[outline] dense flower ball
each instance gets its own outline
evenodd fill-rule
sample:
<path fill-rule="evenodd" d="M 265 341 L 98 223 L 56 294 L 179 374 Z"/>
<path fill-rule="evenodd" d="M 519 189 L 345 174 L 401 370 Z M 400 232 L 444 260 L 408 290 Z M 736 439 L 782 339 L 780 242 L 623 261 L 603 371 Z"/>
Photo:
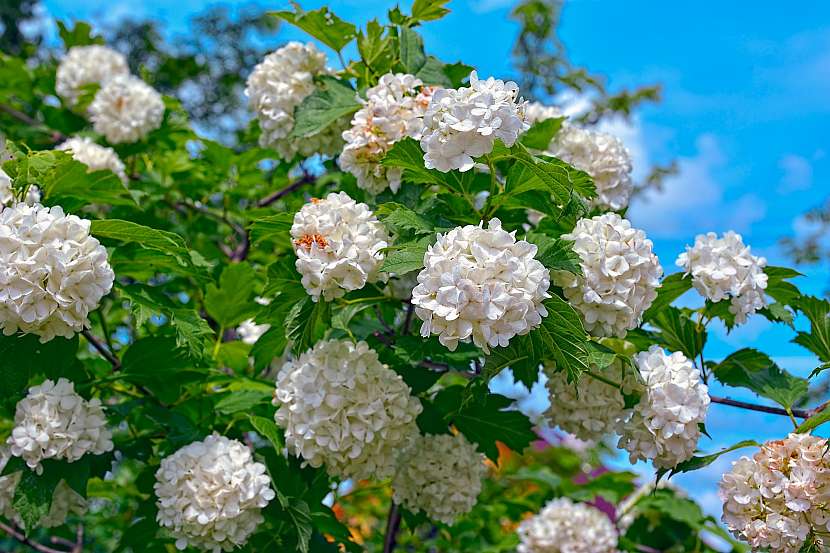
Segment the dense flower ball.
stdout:
<path fill-rule="evenodd" d="M 343 143 L 340 137 L 343 127 L 348 125 L 348 118 L 335 123 L 322 132 L 309 137 L 298 138 L 288 137 L 294 126 L 294 109 L 315 90 L 314 77 L 332 73 L 326 66 L 326 56 L 311 43 L 305 44 L 292 41 L 267 56 L 254 69 L 247 81 L 245 92 L 249 99 L 249 105 L 258 118 L 261 133 L 259 141 L 261 146 L 273 148 L 285 159 L 291 159 L 298 154 L 305 158 L 316 153 L 331 155 L 339 153 Z"/>
<path fill-rule="evenodd" d="M 157 91 L 137 77 L 127 75 L 116 77 L 108 81 L 96 94 L 89 108 L 89 116 L 95 131 L 101 134 L 112 144 L 137 142 L 161 126 L 165 109 L 162 97 Z"/>
<path fill-rule="evenodd" d="M 724 504 L 722 520 L 735 536 L 748 542 L 754 551 L 767 548 L 774 553 L 797 553 L 811 532 L 825 536 L 830 530 L 830 506 L 827 499 L 830 494 L 830 459 L 826 439 L 816 436 L 792 433 L 785 439 L 766 442 L 752 458 L 742 457 L 734 463 L 731 472 L 724 474 L 719 485 L 719 495 Z"/>
<path fill-rule="evenodd" d="M 368 283 L 376 282 L 384 277 L 379 271 L 384 257 L 382 250 L 389 245 L 389 237 L 385 228 L 364 203 L 358 203 L 343 192 L 330 194 L 323 200 L 314 199 L 295 214 L 291 232 L 295 252 L 297 256 L 296 269 L 302 276 L 302 284 L 316 302 L 322 296 L 326 301 L 342 296 L 345 292 L 360 289 Z"/>
<path fill-rule="evenodd" d="M 15 423 L 8 441 L 12 455 L 22 458 L 30 468 L 41 471 L 41 461 L 48 459 L 63 459 L 70 463 L 78 460 L 87 453 L 98 455 L 113 450 L 112 433 L 106 426 L 107 422 L 99 399 L 95 398 L 87 401 L 76 393 L 72 382 L 61 377 L 55 384 L 52 380 L 45 380 L 42 384 L 30 388 L 26 397 L 16 404 Z"/>
<path fill-rule="evenodd" d="M 451 524 L 459 517 L 469 512 L 477 502 L 486 470 L 483 457 L 462 434 L 452 435 L 421 435 L 400 455 L 399 464 L 392 482 L 394 501 L 414 512 L 421 510 L 431 519 Z"/>
<path fill-rule="evenodd" d="M 0 210 L 7 206 L 17 203 L 12 188 L 12 181 L 6 172 L 0 167 Z M 40 202 L 41 198 L 40 189 L 36 186 L 30 185 L 27 190 L 24 202 L 29 205 L 32 205 Z"/>
<path fill-rule="evenodd" d="M 535 258 L 537 247 L 524 240 L 516 240 L 515 233 L 502 230 L 500 219 L 491 219 L 487 228 L 471 225 L 456 228 L 443 235 L 439 234 L 436 242 L 427 249 L 424 258 L 425 266 L 418 275 L 418 285 L 412 290 L 412 300 L 417 316 L 422 320 L 421 335 L 438 334 L 440 343 L 454 351 L 459 341 L 471 341 L 489 353 L 489 346 L 506 346 L 513 336 L 526 334 L 539 325 L 548 312 L 542 302 L 549 297 L 547 291 L 550 285 L 548 270 Z"/>
<path fill-rule="evenodd" d="M 177 549 L 183 550 L 189 546 L 213 552 L 230 551 L 243 545 L 263 520 L 261 510 L 275 497 L 265 465 L 254 461 L 250 449 L 240 442 L 215 434 L 185 446 L 161 461 L 154 487 L 158 508 L 157 521 L 175 537 Z"/>
<path fill-rule="evenodd" d="M 99 45 L 72 46 L 61 60 L 57 68 L 55 88 L 58 95 L 63 98 L 70 106 L 76 105 L 83 86 L 91 84 L 97 84 L 102 85 L 111 79 L 120 75 L 129 75 L 129 70 L 126 59 L 123 55 L 109 48 Z"/>
<path fill-rule="evenodd" d="M 767 262 L 765 258 L 752 255 L 749 246 L 745 246 L 740 235 L 730 230 L 719 239 L 715 233 L 697 236 L 693 247 L 687 246 L 686 251 L 678 257 L 676 264 L 692 276 L 692 284 L 700 294 L 712 302 L 718 302 L 727 298 L 731 298 L 730 312 L 734 314 L 736 323 L 741 324 L 746 322 L 748 316 L 766 305 L 764 293 L 768 279 L 764 271 Z"/>
<path fill-rule="evenodd" d="M 520 542 L 516 553 L 617 553 L 618 534 L 613 524 L 606 514 L 594 507 L 583 503 L 575 503 L 568 498 L 561 497 L 551 501 L 536 515 L 523 521 L 518 528 Z"/>
<path fill-rule="evenodd" d="M 605 337 L 624 337 L 627 331 L 639 326 L 643 314 L 654 301 L 663 271 L 656 255 L 652 253 L 652 244 L 643 231 L 631 227 L 630 222 L 614 213 L 608 213 L 598 216 L 579 220 L 571 233 L 561 237 L 574 242 L 573 250 L 579 255 L 583 275 L 577 276 L 567 272 L 556 272 L 552 275 L 555 283 L 562 287 L 567 299 L 581 315 L 586 330 L 594 336 Z"/>
<path fill-rule="evenodd" d="M 400 183 L 402 170 L 398 168 L 384 168 L 380 162 L 394 143 L 406 137 L 420 139 L 423 128 L 423 117 L 434 89 L 430 87 L 424 87 L 422 81 L 410 74 L 390 74 L 382 75 L 378 84 L 367 91 L 367 98 L 363 107 L 353 117 L 350 128 L 342 134 L 346 144 L 338 160 L 341 168 L 353 174 L 357 179 L 358 186 L 373 194 L 377 194 L 388 188 L 397 193 Z"/>
<path fill-rule="evenodd" d="M 107 250 L 89 234 L 90 222 L 73 215 L 65 215 L 60 207 L 47 208 L 38 204 L 31 206 L 20 203 L 0 211 L 0 325 L 7 336 L 19 331 L 38 335 L 43 343 L 57 336 L 70 337 L 89 325 L 88 313 L 96 309 L 102 297 L 110 291 L 114 280 L 114 274 L 107 260 Z"/>
<path fill-rule="evenodd" d="M 538 102 L 528 102 L 525 107 L 525 117 L 527 122 L 532 125 L 549 119 L 564 117 L 564 114 L 560 108 L 553 106 L 548 106 Z"/>
<path fill-rule="evenodd" d="M 620 139 L 609 134 L 568 124 L 565 124 L 555 136 L 546 153 L 558 158 L 580 170 L 584 171 L 592 177 L 596 186 L 597 197 L 591 204 L 602 209 L 620 210 L 627 207 L 633 190 L 633 183 L 631 178 L 632 166 L 631 156 Z"/>
<path fill-rule="evenodd" d="M 36 527 L 49 528 L 57 527 L 64 524 L 68 515 L 72 513 L 80 516 L 86 513 L 87 506 L 86 501 L 62 479 L 56 487 L 53 493 L 51 505 L 48 513 L 37 522 Z M 25 527 L 24 522 L 13 508 L 13 501 L 16 490 L 21 478 L 21 473 L 19 471 L 0 477 L 0 515 L 21 527 Z M 2 472 L 11 457 L 8 446 L 0 446 L 0 472 Z"/>
<path fill-rule="evenodd" d="M 117 175 L 122 182 L 126 184 L 127 180 L 127 176 L 125 172 L 125 166 L 116 153 L 112 148 L 102 146 L 95 143 L 88 137 L 71 137 L 56 148 L 59 150 L 70 151 L 73 159 L 82 163 L 88 167 L 90 171 L 108 170 Z"/>
<path fill-rule="evenodd" d="M 625 401 L 620 389 L 584 374 L 574 383 L 568 381 L 567 371 L 558 370 L 546 364 L 544 369 L 548 379 L 546 384 L 550 399 L 550 406 L 546 414 L 551 423 L 582 440 L 595 441 L 614 431 L 615 424 L 625 413 Z M 617 360 L 603 369 L 595 368 L 595 372 L 613 382 L 621 382 L 626 392 L 632 391 L 636 383 L 634 375 L 626 371 L 621 361 Z"/>
<path fill-rule="evenodd" d="M 328 473 L 339 478 L 380 479 L 391 476 L 394 471 L 395 456 L 417 433 L 415 419 L 422 409 L 420 402 L 410 395 L 410 389 L 398 374 L 381 364 L 376 353 L 364 342 L 353 343 L 345 340 L 320 341 L 293 361 L 287 362 L 278 375 L 274 403 L 279 407 L 274 419 L 285 431 L 285 440 L 289 451 L 301 457 L 311 466 L 318 467 L 325 464 Z"/>
<path fill-rule="evenodd" d="M 635 357 L 636 364 L 645 383 L 645 389 L 638 403 L 627 418 L 619 422 L 618 431 L 621 437 L 618 446 L 627 450 L 632 463 L 638 460 L 651 460 L 657 468 L 670 468 L 692 457 L 701 433 L 699 425 L 704 422 L 710 401 L 707 386 L 703 383 L 700 373 L 682 353 L 675 352 L 668 355 L 658 346 L 654 345 L 647 351 L 638 353 Z"/>
<path fill-rule="evenodd" d="M 506 146 L 512 146 L 520 134 L 529 128 L 524 112 L 525 102 L 518 98 L 519 90 L 516 83 L 489 78 L 483 81 L 478 79 L 477 74 L 474 70 L 470 76 L 470 86 L 457 89 L 439 89 L 433 95 L 424 117 L 424 127 L 420 141 L 426 167 L 444 172 L 456 169 L 467 171 L 474 167 L 473 158 L 491 153 L 496 139 L 502 140 Z"/>

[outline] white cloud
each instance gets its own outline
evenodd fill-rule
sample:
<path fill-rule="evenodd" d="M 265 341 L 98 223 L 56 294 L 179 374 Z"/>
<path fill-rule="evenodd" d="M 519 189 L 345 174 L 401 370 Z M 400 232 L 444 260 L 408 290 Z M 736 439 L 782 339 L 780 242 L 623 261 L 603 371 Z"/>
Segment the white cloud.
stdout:
<path fill-rule="evenodd" d="M 813 167 L 809 160 L 801 156 L 793 154 L 788 154 L 780 159 L 778 165 L 782 172 L 782 177 L 779 183 L 778 190 L 781 194 L 811 188 L 813 177 Z"/>

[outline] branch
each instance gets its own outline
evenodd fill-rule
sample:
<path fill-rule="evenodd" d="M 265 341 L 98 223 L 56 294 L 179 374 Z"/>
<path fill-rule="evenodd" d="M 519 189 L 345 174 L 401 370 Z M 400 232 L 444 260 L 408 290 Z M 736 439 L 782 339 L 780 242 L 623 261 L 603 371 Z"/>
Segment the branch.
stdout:
<path fill-rule="evenodd" d="M 232 221 L 224 214 L 215 213 L 205 206 L 193 204 L 186 202 L 182 202 L 174 204 L 170 203 L 168 204 L 181 213 L 189 209 L 210 217 L 225 224 L 231 228 L 237 236 L 237 246 L 232 250 L 224 244 L 220 244 L 220 248 L 229 257 L 231 261 L 242 261 L 247 257 L 250 247 L 250 243 L 248 234 L 245 228 L 241 225 Z"/>
<path fill-rule="evenodd" d="M 120 370 L 121 366 L 121 362 L 100 340 L 87 329 L 83 329 L 82 334 L 87 340 L 112 366 L 114 371 Z"/>
<path fill-rule="evenodd" d="M 0 521 L 0 529 L 7 534 L 13 539 L 22 544 L 27 546 L 32 549 L 41 553 L 66 553 L 65 551 L 51 548 L 47 546 L 34 541 L 28 538 L 13 527 L 7 525 Z"/>
<path fill-rule="evenodd" d="M 299 179 L 290 184 L 284 188 L 273 193 L 263 198 L 256 203 L 257 207 L 265 207 L 270 205 L 277 201 L 281 198 L 305 185 L 313 183 L 317 180 L 315 177 L 309 174 L 305 174 Z"/>
<path fill-rule="evenodd" d="M 51 134 L 51 142 L 57 142 L 62 141 L 65 137 L 63 134 L 47 127 L 41 122 L 16 109 L 4 104 L 0 104 L 0 111 L 26 124 L 36 128 L 41 128 Z"/>
<path fill-rule="evenodd" d="M 395 550 L 397 543 L 397 534 L 400 528 L 401 520 L 401 515 L 399 507 L 393 500 L 390 505 L 384 539 L 383 553 L 391 553 Z"/>
<path fill-rule="evenodd" d="M 745 409 L 755 411 L 785 416 L 791 415 L 783 408 L 760 405 L 742 401 L 710 395 L 710 399 L 713 403 L 717 403 Z M 792 410 L 792 415 L 799 418 L 806 419 L 823 409 L 826 405 L 822 405 L 817 408 L 809 410 L 795 409 Z"/>

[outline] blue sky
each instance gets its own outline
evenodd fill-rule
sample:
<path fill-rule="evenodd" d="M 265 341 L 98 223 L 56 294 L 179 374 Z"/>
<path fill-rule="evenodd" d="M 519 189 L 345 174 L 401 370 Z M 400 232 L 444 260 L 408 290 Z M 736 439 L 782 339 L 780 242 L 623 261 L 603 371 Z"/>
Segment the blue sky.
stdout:
<path fill-rule="evenodd" d="M 766 256 L 772 265 L 789 263 L 777 245 L 779 238 L 806 230 L 800 214 L 822 202 L 830 191 L 830 23 L 830 9 L 821 2 L 799 3 L 798 9 L 782 9 L 781 3 L 680 2 L 574 0 L 565 4 L 561 36 L 574 62 L 607 76 L 610 89 L 662 82 L 664 102 L 641 110 L 630 122 L 614 121 L 609 126 L 626 140 L 640 175 L 650 163 L 679 160 L 681 175 L 667 180 L 664 191 L 634 205 L 628 214 L 635 225 L 646 229 L 668 274 L 675 271 L 674 259 L 699 232 L 737 230 L 755 252 Z M 453 0 L 449 17 L 422 28 L 428 51 L 447 62 L 461 60 L 476 67 L 481 75 L 514 76 L 509 57 L 518 26 L 508 18 L 511 0 Z M 50 15 L 60 18 L 116 21 L 124 17 L 161 19 L 171 33 L 187 33 L 187 18 L 213 4 L 194 0 L 132 2 L 128 0 L 47 0 L 43 4 Z M 756 317 L 729 335 L 716 329 L 707 347 L 707 356 L 714 360 L 742 347 L 759 347 L 774 356 L 781 366 L 805 376 L 815 365 L 815 359 L 790 341 L 792 333 Z M 753 429 L 756 440 L 782 436 L 792 427 L 786 419 L 713 405 L 707 426 L 714 439 L 701 441 L 701 448 L 710 452 L 746 437 L 745 428 Z M 679 481 L 689 487 L 710 512 L 720 514 L 714 482 L 728 467 L 732 456 Z M 374 17 L 382 18 L 392 3 L 372 0 L 326 2 L 340 17 L 360 24 Z M 828 287 L 828 273 L 824 268 L 804 267 L 801 288 L 819 295 Z M 285 26 L 279 40 L 304 39 L 304 34 Z M 282 2 L 260 2 L 264 9 L 282 9 Z M 322 5 L 320 1 L 301 1 L 305 9 Z M 731 397 L 750 399 L 751 395 L 729 390 Z"/>

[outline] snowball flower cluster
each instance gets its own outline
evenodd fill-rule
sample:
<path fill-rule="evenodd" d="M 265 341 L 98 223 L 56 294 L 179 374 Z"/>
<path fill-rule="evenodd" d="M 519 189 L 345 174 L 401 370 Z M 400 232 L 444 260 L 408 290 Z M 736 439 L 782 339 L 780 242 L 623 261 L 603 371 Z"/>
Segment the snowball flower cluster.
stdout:
<path fill-rule="evenodd" d="M 107 250 L 89 234 L 90 222 L 73 215 L 65 215 L 60 207 L 29 206 L 19 203 L 0 212 L 0 325 L 7 336 L 19 331 L 39 335 L 41 342 L 47 342 L 56 336 L 71 337 L 89 324 L 88 313 L 96 309 L 102 297 L 110 291 L 114 280 L 114 274 L 107 260 Z"/>
<path fill-rule="evenodd" d="M 292 41 L 267 56 L 254 69 L 247 81 L 245 92 L 249 99 L 249 105 L 258 118 L 261 133 L 259 141 L 261 146 L 274 148 L 283 158 L 289 160 L 298 154 L 305 158 L 314 154 L 335 155 L 340 151 L 342 144 L 340 133 L 348 120 L 335 123 L 323 131 L 310 137 L 296 138 L 289 136 L 294 127 L 294 109 L 315 90 L 314 77 L 321 75 L 326 75 L 332 72 L 326 65 L 326 56 L 311 43 L 306 44 Z"/>
<path fill-rule="evenodd" d="M 72 46 L 61 60 L 57 68 L 55 88 L 58 95 L 62 98 L 72 107 L 76 104 L 84 86 L 91 84 L 97 84 L 102 85 L 111 79 L 120 75 L 129 75 L 129 70 L 126 59 L 123 55 L 107 47 L 99 45 Z"/>
<path fill-rule="evenodd" d="M 64 524 L 68 515 L 72 513 L 80 516 L 86 513 L 87 502 L 62 479 L 56 487 L 53 493 L 51 505 L 49 511 L 37 522 L 36 526 L 46 528 L 58 527 Z M 25 528 L 25 524 L 13 507 L 13 501 L 16 490 L 21 478 L 21 472 L 19 471 L 0 477 L 0 515 L 20 526 Z M 2 472 L 11 457 L 8 446 L 0 446 L 0 472 Z"/>
<path fill-rule="evenodd" d="M 167 528 L 176 539 L 175 545 L 179 551 L 191 547 L 213 552 L 230 551 L 243 545 L 264 519 L 260 511 L 275 497 L 265 465 L 254 461 L 250 449 L 238 441 L 214 434 L 201 441 L 190 443 L 162 460 L 156 475 L 155 491 L 158 509 L 157 520 L 162 527 Z"/>
<path fill-rule="evenodd" d="M 785 439 L 766 442 L 752 458 L 744 457 L 733 463 L 732 470 L 724 475 L 719 485 L 719 495 L 724 504 L 722 520 L 735 536 L 748 542 L 754 551 L 767 548 L 774 553 L 797 553 L 810 533 L 818 534 L 826 546 L 826 537 L 830 527 L 830 506 L 827 499 L 830 495 L 830 459 L 826 439 L 816 436 L 792 433 Z"/>
<path fill-rule="evenodd" d="M 127 176 L 125 170 L 125 166 L 116 153 L 112 148 L 102 146 L 97 144 L 87 137 L 72 137 L 57 147 L 58 150 L 69 151 L 74 159 L 87 166 L 90 171 L 108 170 L 116 174 L 123 183 L 127 184 Z"/>
<path fill-rule="evenodd" d="M 627 207 L 633 190 L 631 155 L 620 139 L 609 134 L 568 124 L 564 124 L 552 141 L 546 153 L 563 161 L 588 174 L 593 178 L 598 196 L 591 204 L 602 209 L 620 210 Z"/>
<path fill-rule="evenodd" d="M 290 232 L 293 239 L 294 250 L 297 256 L 296 269 L 302 276 L 302 284 L 316 302 L 322 294 L 325 300 L 341 297 L 345 292 L 360 289 L 368 283 L 376 282 L 384 277 L 378 272 L 384 258 L 382 250 L 389 245 L 389 237 L 385 228 L 364 203 L 358 203 L 343 192 L 330 194 L 323 200 L 314 199 L 295 214 Z"/>
<path fill-rule="evenodd" d="M 582 276 L 558 270 L 552 275 L 555 283 L 562 287 L 566 298 L 580 314 L 586 329 L 592 335 L 602 337 L 624 337 L 627 331 L 639 326 L 643 314 L 654 301 L 663 271 L 656 255 L 652 253 L 652 244 L 643 231 L 632 227 L 629 221 L 614 213 L 607 213 L 596 217 L 580 219 L 571 233 L 562 235 L 564 239 L 574 242 L 573 251 L 579 255 Z"/>
<path fill-rule="evenodd" d="M 41 461 L 47 459 L 63 459 L 70 463 L 78 460 L 87 453 L 98 455 L 113 450 L 112 434 L 106 425 L 106 418 L 99 399 L 85 400 L 75 392 L 73 382 L 61 377 L 55 384 L 52 380 L 45 380 L 42 384 L 30 388 L 26 397 L 17 403 L 15 415 L 15 424 L 7 441 L 12 455 L 22 458 L 30 468 L 42 472 Z"/>
<path fill-rule="evenodd" d="M 456 518 L 469 512 L 475 504 L 482 487 L 482 480 L 486 471 L 483 456 L 476 451 L 476 447 L 462 435 L 443 435 L 420 435 L 409 448 L 401 453 L 398 467 L 392 483 L 394 501 L 412 511 L 422 510 L 429 518 L 452 525 Z"/>
<path fill-rule="evenodd" d="M 715 233 L 697 236 L 693 247 L 687 246 L 686 251 L 678 257 L 676 265 L 684 269 L 687 275 L 691 275 L 693 285 L 700 294 L 712 302 L 718 302 L 728 297 L 732 300 L 728 311 L 734 314 L 736 323 L 741 324 L 747 321 L 747 317 L 766 305 L 764 293 L 768 279 L 764 271 L 767 262 L 765 258 L 752 255 L 749 246 L 745 246 L 741 235 L 729 230 L 719 239 Z"/>
<path fill-rule="evenodd" d="M 564 114 L 560 108 L 553 106 L 548 106 L 539 102 L 528 102 L 525 107 L 525 116 L 526 120 L 530 125 L 550 119 L 557 118 L 563 118 Z"/>
<path fill-rule="evenodd" d="M 410 395 L 410 389 L 398 374 L 381 364 L 376 353 L 364 342 L 353 343 L 345 340 L 320 341 L 293 361 L 287 362 L 278 374 L 274 403 L 279 407 L 274 419 L 285 431 L 285 440 L 289 451 L 301 457 L 311 466 L 318 467 L 324 464 L 330 475 L 342 478 L 381 479 L 393 475 L 396 454 L 417 434 L 415 419 L 422 409 L 420 402 Z"/>
<path fill-rule="evenodd" d="M 536 515 L 521 522 L 517 530 L 520 542 L 516 553 L 617 553 L 618 536 L 613 524 L 606 514 L 594 507 L 583 503 L 575 503 L 568 498 L 561 497 L 551 501 Z"/>
<path fill-rule="evenodd" d="M 483 81 L 478 79 L 477 73 L 473 71 L 470 76 L 470 86 L 457 89 L 439 89 L 433 95 L 424 117 L 424 127 L 420 141 L 426 167 L 444 172 L 456 169 L 467 171 L 474 167 L 473 158 L 490 153 L 497 138 L 509 147 L 515 143 L 519 135 L 529 128 L 524 111 L 526 102 L 518 99 L 519 89 L 516 83 L 489 78 Z"/>
<path fill-rule="evenodd" d="M 388 188 L 396 193 L 400 185 L 402 169 L 398 168 L 386 168 L 381 165 L 381 161 L 393 144 L 405 137 L 420 139 L 423 128 L 423 116 L 434 90 L 432 87 L 424 87 L 421 80 L 410 74 L 390 74 L 382 75 L 378 85 L 367 90 L 367 100 L 351 121 L 351 128 L 345 131 L 342 136 L 346 144 L 339 158 L 340 168 L 356 176 L 358 186 L 372 194 L 377 194 Z"/>
<path fill-rule="evenodd" d="M 546 385 L 549 393 L 550 406 L 546 414 L 551 423 L 582 440 L 589 441 L 598 441 L 604 436 L 613 431 L 615 423 L 625 414 L 625 401 L 620 389 L 583 374 L 576 383 L 568 381 L 567 371 L 557 370 L 548 364 L 543 367 L 548 378 Z M 616 360 L 605 368 L 594 368 L 595 372 L 613 382 L 622 382 L 627 392 L 633 390 L 636 379 L 630 373 L 626 373 L 623 364 L 620 360 Z"/>
<path fill-rule="evenodd" d="M 0 167 L 0 210 L 7 206 L 17 203 L 13 191 L 11 178 Z M 41 201 L 40 189 L 36 186 L 30 185 L 27 190 L 24 202 L 30 206 Z"/>
<path fill-rule="evenodd" d="M 137 142 L 161 126 L 165 109 L 162 97 L 157 91 L 137 77 L 129 75 L 121 75 L 108 80 L 97 93 L 89 108 L 89 116 L 95 131 L 101 134 L 112 144 Z"/>
<path fill-rule="evenodd" d="M 667 355 L 661 347 L 654 345 L 647 351 L 638 353 L 634 359 L 645 384 L 645 389 L 639 401 L 627 418 L 619 422 L 617 430 L 621 437 L 617 446 L 627 450 L 632 464 L 638 460 L 652 460 L 655 467 L 670 468 L 692 457 L 701 433 L 699 425 L 704 422 L 710 401 L 707 386 L 703 383 L 700 373 L 682 353 L 676 352 Z"/>
<path fill-rule="evenodd" d="M 491 219 L 487 228 L 471 225 L 456 228 L 443 235 L 439 234 L 436 242 L 427 249 L 424 258 L 425 266 L 418 275 L 418 285 L 412 290 L 412 300 L 417 316 L 422 320 L 421 335 L 438 334 L 440 343 L 454 351 L 459 341 L 471 340 L 489 354 L 489 347 L 506 346 L 512 337 L 526 334 L 539 325 L 548 312 L 542 302 L 549 297 L 547 291 L 550 285 L 548 270 L 535 258 L 537 247 L 523 240 L 516 240 L 515 233 L 502 230 L 500 219 Z"/>

